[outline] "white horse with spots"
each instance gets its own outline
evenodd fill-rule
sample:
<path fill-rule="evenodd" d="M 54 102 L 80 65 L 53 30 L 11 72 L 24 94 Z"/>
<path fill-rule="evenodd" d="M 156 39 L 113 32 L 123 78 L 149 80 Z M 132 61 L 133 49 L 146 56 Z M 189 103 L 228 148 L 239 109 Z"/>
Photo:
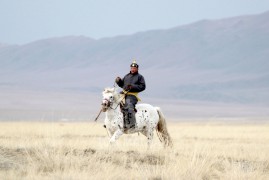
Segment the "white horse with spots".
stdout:
<path fill-rule="evenodd" d="M 135 129 L 131 129 L 126 131 L 123 130 L 123 115 L 120 108 L 120 103 L 122 99 L 122 95 L 118 93 L 115 88 L 107 88 L 103 91 L 102 110 L 104 112 L 106 112 L 105 121 L 105 128 L 107 128 L 108 133 L 110 137 L 110 143 L 115 142 L 123 133 L 128 134 L 133 133 L 140 132 L 148 138 L 148 148 L 151 143 L 153 138 L 153 134 L 155 129 L 160 140 L 165 146 L 172 146 L 172 141 L 170 136 L 167 130 L 166 123 L 164 116 L 160 109 L 161 108 L 151 106 L 150 104 L 137 104 L 136 107 L 137 111 L 135 116 L 136 118 L 136 125 Z"/>

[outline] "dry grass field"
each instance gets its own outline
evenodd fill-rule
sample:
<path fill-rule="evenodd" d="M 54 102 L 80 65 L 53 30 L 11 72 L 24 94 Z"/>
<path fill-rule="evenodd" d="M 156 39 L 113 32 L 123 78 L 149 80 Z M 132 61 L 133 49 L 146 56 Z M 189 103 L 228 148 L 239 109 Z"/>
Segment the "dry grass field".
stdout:
<path fill-rule="evenodd" d="M 182 179 L 188 180 L 197 179 L 269 179 L 269 123 L 221 123 L 211 122 L 189 123 L 185 122 L 173 123 L 168 123 L 168 129 L 173 140 L 174 144 L 173 148 L 164 149 L 155 134 L 154 141 L 150 150 L 147 150 L 146 138 L 142 134 L 123 135 L 115 145 L 111 146 L 108 143 L 108 138 L 106 132 L 101 123 L 87 123 L 83 122 L 79 123 L 65 122 L 61 123 L 57 122 L 52 123 L 46 122 L 0 122 L 0 179 L 66 179 L 70 180 L 85 179 Z"/>

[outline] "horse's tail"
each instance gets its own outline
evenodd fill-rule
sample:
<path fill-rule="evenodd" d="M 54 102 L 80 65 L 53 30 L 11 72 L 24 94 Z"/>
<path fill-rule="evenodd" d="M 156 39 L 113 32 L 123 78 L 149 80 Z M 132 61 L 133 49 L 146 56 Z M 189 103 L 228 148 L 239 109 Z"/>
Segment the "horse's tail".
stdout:
<path fill-rule="evenodd" d="M 169 134 L 167 129 L 166 122 L 165 118 L 160 108 L 158 107 L 156 107 L 157 113 L 158 111 L 159 118 L 158 125 L 157 123 L 156 131 L 160 141 L 166 146 L 168 146 L 172 147 L 173 145 L 172 140 Z"/>

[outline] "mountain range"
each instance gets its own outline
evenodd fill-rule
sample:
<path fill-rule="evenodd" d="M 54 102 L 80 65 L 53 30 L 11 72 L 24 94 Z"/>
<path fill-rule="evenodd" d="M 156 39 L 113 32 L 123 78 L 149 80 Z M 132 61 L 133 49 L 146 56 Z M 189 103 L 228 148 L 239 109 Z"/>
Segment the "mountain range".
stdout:
<path fill-rule="evenodd" d="M 202 20 L 197 22 L 168 29 L 154 30 L 127 35 L 98 39 L 94 39 L 83 36 L 73 36 L 44 39 L 22 45 L 14 45 L 0 44 L 0 120 L 33 119 L 87 119 L 100 108 L 102 88 L 114 85 L 114 79 L 118 76 L 122 77 L 129 72 L 129 66 L 134 58 L 140 66 L 139 71 L 146 79 L 147 89 L 140 95 L 144 102 L 153 104 L 162 107 L 169 117 L 177 118 L 192 117 L 232 117 L 236 116 L 245 117 L 268 117 L 269 111 L 269 12 L 256 15 L 249 15 L 216 20 Z"/>

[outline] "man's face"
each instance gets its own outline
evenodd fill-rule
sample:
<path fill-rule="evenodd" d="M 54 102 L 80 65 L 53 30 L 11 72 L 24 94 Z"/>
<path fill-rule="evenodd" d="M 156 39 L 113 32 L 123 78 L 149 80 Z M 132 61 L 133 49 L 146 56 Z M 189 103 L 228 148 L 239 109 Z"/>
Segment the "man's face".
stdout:
<path fill-rule="evenodd" d="M 131 67 L 130 72 L 133 74 L 138 72 L 138 68 L 134 67 Z"/>

